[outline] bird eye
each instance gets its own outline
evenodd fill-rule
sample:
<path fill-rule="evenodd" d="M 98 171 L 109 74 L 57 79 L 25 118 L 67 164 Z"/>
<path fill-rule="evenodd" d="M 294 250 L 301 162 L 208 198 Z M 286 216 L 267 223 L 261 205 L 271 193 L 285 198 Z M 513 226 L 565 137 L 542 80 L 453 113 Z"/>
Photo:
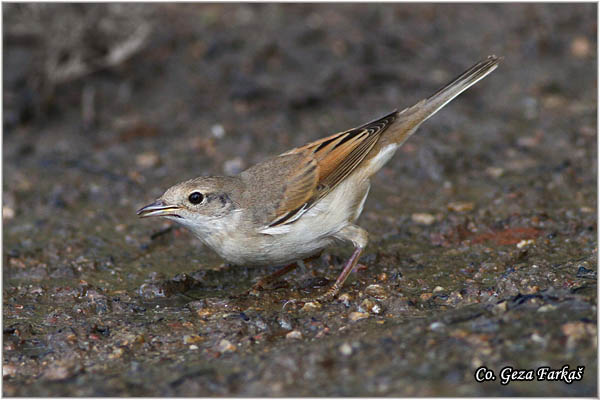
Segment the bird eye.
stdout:
<path fill-rule="evenodd" d="M 193 193 L 189 195 L 188 199 L 192 204 L 196 205 L 202 202 L 204 197 L 200 192 L 193 192 Z"/>

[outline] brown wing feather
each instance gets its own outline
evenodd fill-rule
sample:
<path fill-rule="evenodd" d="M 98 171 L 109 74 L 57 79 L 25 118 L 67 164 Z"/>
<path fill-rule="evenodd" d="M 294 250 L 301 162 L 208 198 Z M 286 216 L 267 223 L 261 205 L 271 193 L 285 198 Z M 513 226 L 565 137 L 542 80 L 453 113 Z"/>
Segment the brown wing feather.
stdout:
<path fill-rule="evenodd" d="M 282 155 L 302 154 L 306 157 L 307 165 L 297 176 L 288 183 L 285 193 L 286 199 L 281 204 L 277 212 L 277 216 L 269 226 L 271 227 L 293 222 L 319 200 L 332 190 L 349 175 L 351 174 L 378 141 L 381 135 L 396 119 L 397 110 L 387 115 L 357 128 L 335 134 L 292 150 Z"/>

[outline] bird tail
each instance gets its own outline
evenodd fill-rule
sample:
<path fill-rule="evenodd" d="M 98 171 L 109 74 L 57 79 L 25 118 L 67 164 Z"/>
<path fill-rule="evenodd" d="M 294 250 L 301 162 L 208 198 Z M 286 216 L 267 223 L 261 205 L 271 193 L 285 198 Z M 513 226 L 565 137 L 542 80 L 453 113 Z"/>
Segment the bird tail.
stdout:
<path fill-rule="evenodd" d="M 432 116 L 456 97 L 495 70 L 502 58 L 494 55 L 489 55 L 486 59 L 479 62 L 474 65 L 452 81 L 427 98 L 421 101 L 415 105 L 400 112 L 398 116 L 399 121 L 396 124 L 395 140 L 399 145 L 406 140 L 416 129 L 419 125 Z"/>

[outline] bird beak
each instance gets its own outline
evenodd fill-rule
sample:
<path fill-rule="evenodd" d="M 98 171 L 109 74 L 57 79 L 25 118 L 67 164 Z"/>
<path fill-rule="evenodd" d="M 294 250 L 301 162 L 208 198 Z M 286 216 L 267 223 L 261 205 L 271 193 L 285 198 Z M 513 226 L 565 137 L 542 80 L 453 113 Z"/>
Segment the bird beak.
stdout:
<path fill-rule="evenodd" d="M 180 209 L 180 207 L 166 204 L 164 201 L 160 199 L 142 208 L 137 211 L 137 215 L 141 217 L 141 218 L 157 216 L 163 216 L 181 217 L 173 212 Z"/>

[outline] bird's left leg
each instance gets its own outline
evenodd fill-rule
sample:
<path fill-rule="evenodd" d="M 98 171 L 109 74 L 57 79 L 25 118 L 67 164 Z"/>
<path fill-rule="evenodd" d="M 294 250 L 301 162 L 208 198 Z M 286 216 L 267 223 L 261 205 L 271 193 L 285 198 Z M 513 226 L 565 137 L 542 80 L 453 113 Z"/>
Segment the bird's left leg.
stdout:
<path fill-rule="evenodd" d="M 334 235 L 336 238 L 352 242 L 355 248 L 354 252 L 346 263 L 342 271 L 330 289 L 322 295 L 316 298 L 315 300 L 322 301 L 329 301 L 334 299 L 341 289 L 344 283 L 358 262 L 361 254 L 368 242 L 368 232 L 356 225 L 351 224 L 345 227 Z"/>
<path fill-rule="evenodd" d="M 352 242 L 355 248 L 354 252 L 346 263 L 342 271 L 336 280 L 336 282 L 323 294 L 314 298 L 310 298 L 295 300 L 290 300 L 286 302 L 284 306 L 290 303 L 317 301 L 320 302 L 332 301 L 337 295 L 341 289 L 344 283 L 356 265 L 364 248 L 365 248 L 368 242 L 368 234 L 364 229 L 352 224 L 345 227 L 333 236 L 339 239 Z"/>

